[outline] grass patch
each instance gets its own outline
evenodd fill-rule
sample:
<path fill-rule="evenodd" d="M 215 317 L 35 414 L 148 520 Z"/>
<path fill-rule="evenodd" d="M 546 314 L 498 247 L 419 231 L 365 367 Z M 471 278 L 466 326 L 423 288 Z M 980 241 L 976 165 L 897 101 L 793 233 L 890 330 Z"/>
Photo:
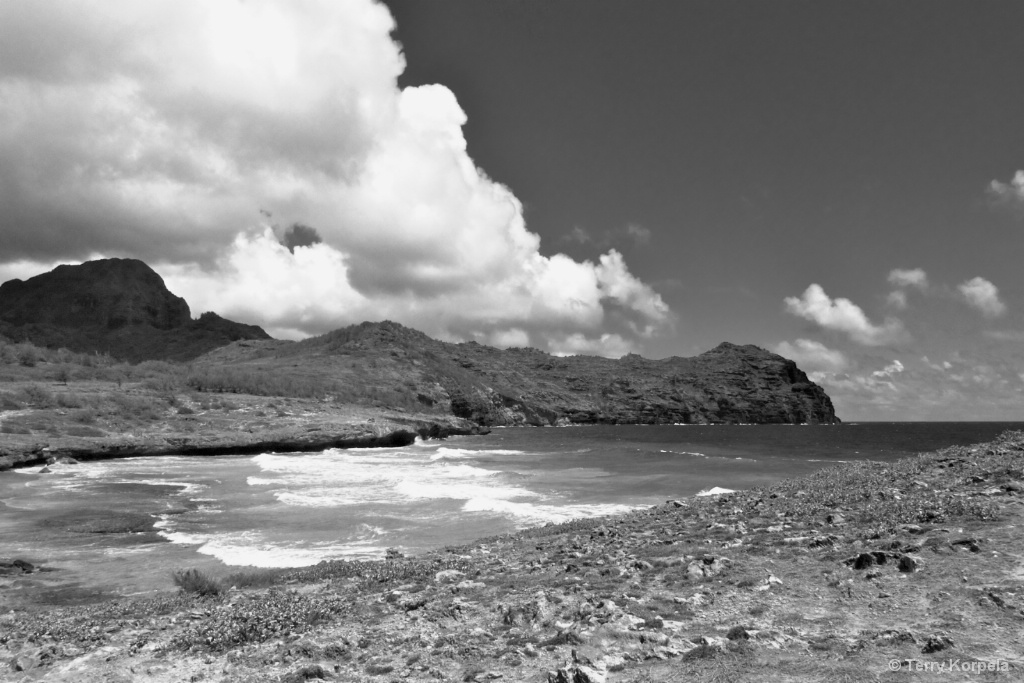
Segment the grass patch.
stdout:
<path fill-rule="evenodd" d="M 218 581 L 196 569 L 193 568 L 189 569 L 172 571 L 172 582 L 186 594 L 192 594 L 200 596 L 214 596 L 219 595 L 222 591 L 221 585 Z"/>

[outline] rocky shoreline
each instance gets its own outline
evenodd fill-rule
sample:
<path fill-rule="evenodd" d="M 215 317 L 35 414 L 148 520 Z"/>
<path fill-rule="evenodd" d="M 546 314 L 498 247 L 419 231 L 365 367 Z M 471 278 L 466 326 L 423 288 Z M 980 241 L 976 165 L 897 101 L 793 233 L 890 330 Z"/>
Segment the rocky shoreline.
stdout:
<path fill-rule="evenodd" d="M 82 424 L 82 408 L 61 407 L 59 400 L 76 405 L 88 403 L 88 396 L 115 390 L 98 383 L 86 386 L 78 382 L 62 392 L 53 405 L 27 410 L 0 412 L 5 429 L 0 445 L 0 471 L 16 467 L 39 466 L 67 459 L 79 461 L 130 457 L 174 455 L 199 456 L 229 455 L 268 452 L 311 452 L 332 448 L 387 447 L 407 445 L 419 438 L 437 438 L 488 433 L 488 429 L 463 418 L 443 415 L 422 415 L 391 410 L 339 405 L 314 399 L 287 399 L 231 394 L 191 399 L 183 395 L 174 399 L 175 406 L 159 406 L 155 419 L 134 419 L 125 413 L 99 414 Z M 151 393 L 137 388 L 120 388 L 115 395 L 126 405 L 144 406 L 135 410 L 152 411 Z"/>
<path fill-rule="evenodd" d="M 0 649 L 7 666 L 0 679 L 10 681 L 475 681 L 642 682 L 692 680 L 948 680 L 952 679 L 1011 680 L 1024 672 L 1024 544 L 1018 532 L 1024 516 L 1024 432 L 1008 432 L 989 444 L 950 448 L 888 464 L 853 462 L 760 489 L 681 500 L 620 516 L 550 525 L 406 559 L 395 554 L 379 562 L 326 562 L 301 570 L 265 570 L 213 577 L 179 571 L 180 590 L 151 598 L 51 610 L 26 609 L 0 616 Z M 7 561 L 0 572 L 36 571 Z"/>

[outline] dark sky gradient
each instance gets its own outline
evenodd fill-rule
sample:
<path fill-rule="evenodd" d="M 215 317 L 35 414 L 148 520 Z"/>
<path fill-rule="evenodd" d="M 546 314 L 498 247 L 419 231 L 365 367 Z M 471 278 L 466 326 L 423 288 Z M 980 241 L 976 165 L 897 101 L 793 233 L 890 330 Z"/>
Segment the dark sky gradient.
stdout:
<path fill-rule="evenodd" d="M 658 344 L 661 355 L 707 348 L 724 339 L 771 344 L 794 325 L 781 314 L 783 297 L 800 293 L 812 281 L 871 310 L 885 294 L 885 277 L 891 268 L 924 267 L 934 281 L 958 282 L 979 274 L 1006 287 L 1021 285 L 1017 258 L 1007 258 L 1008 244 L 1021 256 L 1021 221 L 1010 212 L 994 210 L 984 191 L 992 179 L 1008 180 L 1022 163 L 1024 92 L 1019 86 L 1024 54 L 1024 4 L 1015 2 L 625 2 L 559 1 L 549 3 L 390 0 L 408 65 L 400 84 L 445 83 L 469 115 L 465 131 L 471 156 L 491 177 L 510 186 L 526 206 L 527 227 L 542 236 L 542 252 L 593 258 L 606 244 L 579 244 L 566 239 L 575 225 L 599 238 L 634 222 L 652 231 L 647 246 L 619 242 L 633 271 L 657 288 L 681 318 L 681 334 Z"/>

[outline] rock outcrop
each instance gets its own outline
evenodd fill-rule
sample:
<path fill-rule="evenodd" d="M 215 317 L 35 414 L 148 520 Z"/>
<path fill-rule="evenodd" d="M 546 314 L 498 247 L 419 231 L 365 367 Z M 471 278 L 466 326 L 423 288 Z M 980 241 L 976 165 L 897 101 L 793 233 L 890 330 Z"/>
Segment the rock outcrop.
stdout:
<path fill-rule="evenodd" d="M 0 333 L 16 341 L 31 341 L 38 345 L 90 352 L 96 351 L 134 362 L 151 359 L 187 360 L 230 342 L 242 339 L 270 339 L 260 327 L 232 322 L 207 312 L 193 321 L 186 301 L 168 291 L 161 277 L 141 260 L 114 258 L 87 262 L 80 265 L 65 265 L 24 281 L 16 279 L 0 284 Z"/>

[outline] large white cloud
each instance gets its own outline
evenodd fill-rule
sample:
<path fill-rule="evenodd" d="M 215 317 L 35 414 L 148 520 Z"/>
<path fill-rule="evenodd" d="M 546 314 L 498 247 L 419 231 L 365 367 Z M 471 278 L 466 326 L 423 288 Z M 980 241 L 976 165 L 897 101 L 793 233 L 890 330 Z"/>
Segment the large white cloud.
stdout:
<path fill-rule="evenodd" d="M 988 317 L 997 317 L 1003 315 L 1006 311 L 1006 305 L 1000 300 L 998 288 L 991 282 L 981 277 L 976 277 L 959 284 L 958 289 L 966 300 L 968 304 L 980 311 L 984 315 Z"/>
<path fill-rule="evenodd" d="M 882 325 L 875 325 L 867 317 L 862 309 L 846 298 L 831 299 L 819 284 L 811 284 L 800 297 L 787 297 L 784 302 L 788 312 L 816 323 L 823 328 L 845 333 L 853 340 L 863 345 L 876 346 L 889 344 L 904 340 L 907 334 L 900 321 L 894 318 L 887 318 Z"/>
<path fill-rule="evenodd" d="M 610 250 L 595 262 L 541 255 L 539 237 L 526 229 L 520 200 L 474 165 L 461 130 L 467 119 L 451 91 L 441 85 L 397 88 L 405 59 L 390 34 L 395 25 L 386 7 L 371 0 L 225 1 L 183 0 L 42 1 L 0 4 L 0 197 L 4 264 L 80 260 L 93 253 L 148 259 L 197 310 L 211 309 L 296 337 L 347 323 L 389 317 L 449 338 L 476 338 L 612 354 L 631 349 L 671 322 L 672 314 L 658 294 L 631 274 L 620 253 Z M 288 252 L 260 220 L 261 211 L 280 229 L 296 221 L 314 227 L 324 241 Z"/>

